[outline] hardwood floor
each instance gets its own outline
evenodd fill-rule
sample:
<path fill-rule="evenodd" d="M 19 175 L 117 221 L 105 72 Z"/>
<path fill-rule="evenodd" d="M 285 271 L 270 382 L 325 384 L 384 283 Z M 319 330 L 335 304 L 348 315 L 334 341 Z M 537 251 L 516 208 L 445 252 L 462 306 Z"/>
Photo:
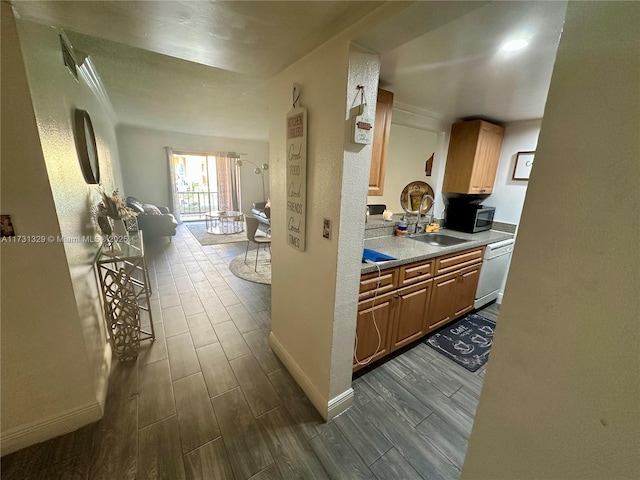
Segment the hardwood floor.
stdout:
<path fill-rule="evenodd" d="M 172 243 L 163 241 L 147 249 L 153 288 L 152 307 L 157 338 L 154 342 L 143 342 L 137 361 L 122 363 L 114 360 L 104 417 L 100 422 L 1 458 L 2 480 L 71 479 L 278 479 L 458 479 L 464 458 L 486 367 L 473 374 L 420 343 L 354 379 L 354 406 L 328 424 L 324 422 L 267 344 L 270 327 L 270 286 L 246 282 L 232 275 L 226 266 L 234 256 L 244 252 L 245 242 L 202 247 L 182 225 Z M 491 305 L 482 312 L 487 318 L 497 319 L 498 305 Z"/>

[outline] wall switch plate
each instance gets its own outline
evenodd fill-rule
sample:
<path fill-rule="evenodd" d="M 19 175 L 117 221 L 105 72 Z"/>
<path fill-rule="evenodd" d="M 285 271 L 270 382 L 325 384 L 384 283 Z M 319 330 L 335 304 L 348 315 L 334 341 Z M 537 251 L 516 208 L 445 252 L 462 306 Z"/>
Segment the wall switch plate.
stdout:
<path fill-rule="evenodd" d="M 324 218 L 323 223 L 323 232 L 322 234 L 323 238 L 331 240 L 331 220 L 326 218 Z"/>

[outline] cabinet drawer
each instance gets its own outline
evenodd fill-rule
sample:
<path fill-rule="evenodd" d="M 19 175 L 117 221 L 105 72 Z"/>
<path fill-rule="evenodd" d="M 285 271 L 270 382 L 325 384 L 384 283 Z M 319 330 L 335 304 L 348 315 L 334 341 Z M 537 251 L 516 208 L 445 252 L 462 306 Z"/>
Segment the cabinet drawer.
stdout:
<path fill-rule="evenodd" d="M 482 262 L 484 251 L 484 247 L 472 249 L 437 258 L 435 264 L 435 275 L 440 275 L 452 272 L 454 270 L 478 263 Z"/>
<path fill-rule="evenodd" d="M 414 284 L 415 283 L 426 280 L 434 276 L 435 259 L 429 259 L 403 266 L 399 268 L 399 286 L 402 287 Z"/>
<path fill-rule="evenodd" d="M 384 270 L 379 273 L 375 272 L 367 274 L 361 276 L 359 295 L 359 301 L 361 301 L 372 298 L 376 295 L 379 296 L 393 290 L 397 287 L 398 269 L 394 268 L 392 269 Z"/>
<path fill-rule="evenodd" d="M 358 302 L 358 312 L 361 313 L 368 310 L 377 309 L 380 305 L 387 304 L 391 304 L 395 296 L 395 292 L 379 295 L 375 298 L 371 298 L 360 302 Z"/>

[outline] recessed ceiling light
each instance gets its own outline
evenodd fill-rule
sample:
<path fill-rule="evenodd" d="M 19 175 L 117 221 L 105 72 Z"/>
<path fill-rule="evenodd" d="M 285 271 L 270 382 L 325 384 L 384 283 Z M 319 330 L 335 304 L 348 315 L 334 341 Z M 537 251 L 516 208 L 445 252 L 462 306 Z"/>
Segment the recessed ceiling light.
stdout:
<path fill-rule="evenodd" d="M 501 51 L 510 52 L 520 50 L 528 46 L 529 41 L 525 39 L 516 39 L 505 42 L 501 47 Z"/>

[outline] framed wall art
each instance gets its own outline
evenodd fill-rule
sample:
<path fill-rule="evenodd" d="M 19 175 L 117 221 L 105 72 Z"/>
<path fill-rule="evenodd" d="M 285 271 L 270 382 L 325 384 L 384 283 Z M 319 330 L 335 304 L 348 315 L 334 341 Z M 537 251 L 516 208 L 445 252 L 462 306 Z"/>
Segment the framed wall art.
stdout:
<path fill-rule="evenodd" d="M 534 160 L 535 151 L 524 151 L 517 153 L 515 163 L 514 170 L 512 178 L 514 180 L 527 180 L 529 179 Z"/>

